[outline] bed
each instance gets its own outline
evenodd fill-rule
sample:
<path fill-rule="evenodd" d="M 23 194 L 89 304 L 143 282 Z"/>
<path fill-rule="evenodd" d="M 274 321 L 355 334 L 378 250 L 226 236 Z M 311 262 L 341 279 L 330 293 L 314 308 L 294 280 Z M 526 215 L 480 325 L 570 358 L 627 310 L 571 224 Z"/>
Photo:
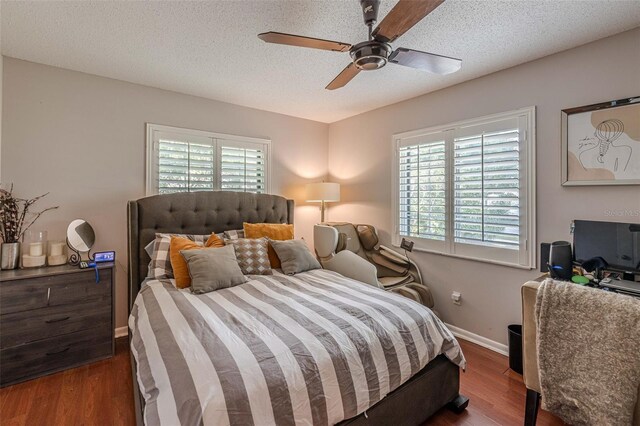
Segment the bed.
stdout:
<path fill-rule="evenodd" d="M 445 406 L 462 412 L 469 400 L 459 394 L 459 372 L 465 361 L 459 346 L 450 332 L 429 310 L 412 301 L 324 270 L 314 270 L 289 277 L 277 272 L 270 276 L 254 276 L 245 284 L 200 295 L 177 289 L 170 280 L 145 280 L 150 259 L 144 248 L 158 233 L 205 234 L 242 228 L 243 223 L 293 223 L 294 201 L 273 195 L 227 192 L 195 192 L 146 197 L 128 204 L 129 332 L 137 424 L 257 424 L 417 425 Z"/>

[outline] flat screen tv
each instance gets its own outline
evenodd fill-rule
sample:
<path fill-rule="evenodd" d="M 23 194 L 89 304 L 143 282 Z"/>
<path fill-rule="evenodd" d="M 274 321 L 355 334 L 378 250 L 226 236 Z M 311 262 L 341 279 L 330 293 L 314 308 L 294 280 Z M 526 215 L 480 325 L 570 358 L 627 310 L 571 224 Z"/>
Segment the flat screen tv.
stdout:
<path fill-rule="evenodd" d="M 640 222 L 634 223 L 627 223 L 592 221 L 574 220 L 574 257 L 577 263 L 581 263 L 594 257 L 602 257 L 609 265 L 607 269 L 631 273 L 640 273 Z"/>

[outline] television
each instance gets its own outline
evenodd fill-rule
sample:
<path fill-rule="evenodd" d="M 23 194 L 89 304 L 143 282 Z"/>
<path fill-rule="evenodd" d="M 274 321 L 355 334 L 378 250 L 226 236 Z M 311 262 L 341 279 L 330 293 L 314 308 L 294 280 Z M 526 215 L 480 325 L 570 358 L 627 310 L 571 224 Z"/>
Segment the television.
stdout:
<path fill-rule="evenodd" d="M 640 273 L 640 222 L 634 223 L 627 223 L 574 220 L 574 260 L 579 264 L 594 257 L 601 257 L 609 264 L 606 269 L 634 274 Z"/>

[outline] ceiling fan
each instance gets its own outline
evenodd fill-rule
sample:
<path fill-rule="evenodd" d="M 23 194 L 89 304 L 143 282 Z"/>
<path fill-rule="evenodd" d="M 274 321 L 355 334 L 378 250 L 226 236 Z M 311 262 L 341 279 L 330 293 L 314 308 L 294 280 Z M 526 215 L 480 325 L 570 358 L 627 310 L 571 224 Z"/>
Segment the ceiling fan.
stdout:
<path fill-rule="evenodd" d="M 340 42 L 275 32 L 266 32 L 258 35 L 264 42 L 342 52 L 349 51 L 352 62 L 332 81 L 325 88 L 329 90 L 333 90 L 343 87 L 350 81 L 362 70 L 375 70 L 383 67 L 389 62 L 443 75 L 455 72 L 461 68 L 461 60 L 445 56 L 400 47 L 393 50 L 390 44 L 424 18 L 445 0 L 400 0 L 374 30 L 373 27 L 376 23 L 380 0 L 360 0 L 365 24 L 368 28 L 368 40 L 354 45 Z"/>

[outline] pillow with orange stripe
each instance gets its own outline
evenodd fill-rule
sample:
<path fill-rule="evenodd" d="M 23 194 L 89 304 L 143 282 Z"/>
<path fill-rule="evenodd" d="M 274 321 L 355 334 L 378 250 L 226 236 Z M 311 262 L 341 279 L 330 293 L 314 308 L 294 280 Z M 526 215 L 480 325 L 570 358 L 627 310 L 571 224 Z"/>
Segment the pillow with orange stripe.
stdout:
<path fill-rule="evenodd" d="M 175 236 L 171 238 L 169 254 L 175 280 L 176 287 L 181 289 L 186 288 L 191 286 L 191 278 L 189 274 L 188 266 L 186 261 L 180 253 L 181 250 L 185 250 L 202 249 L 202 246 L 187 238 Z M 204 246 L 208 248 L 217 248 L 224 247 L 224 243 L 222 239 L 215 234 L 212 233 L 206 242 Z"/>
<path fill-rule="evenodd" d="M 243 227 L 245 237 L 250 239 L 263 238 L 263 237 L 274 240 L 290 240 L 294 238 L 294 228 L 293 224 L 254 223 L 248 223 L 244 222 Z M 268 245 L 268 255 L 270 262 L 272 268 L 281 268 L 281 262 L 271 244 Z"/>

